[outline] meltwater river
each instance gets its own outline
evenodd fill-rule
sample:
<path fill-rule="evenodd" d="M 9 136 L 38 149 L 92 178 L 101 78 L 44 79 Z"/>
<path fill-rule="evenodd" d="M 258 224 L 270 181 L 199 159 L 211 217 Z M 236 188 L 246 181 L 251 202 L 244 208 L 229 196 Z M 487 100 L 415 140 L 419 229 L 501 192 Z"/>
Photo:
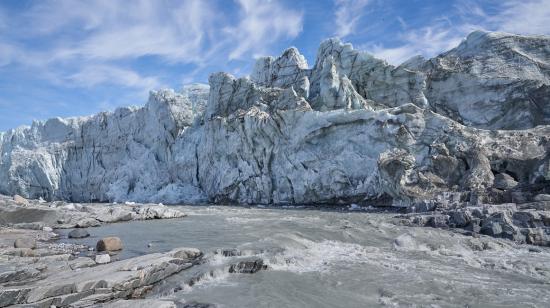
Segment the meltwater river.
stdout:
<path fill-rule="evenodd" d="M 118 235 L 125 245 L 121 258 L 186 246 L 200 248 L 205 254 L 204 263 L 171 277 L 154 288 L 148 297 L 168 298 L 184 303 L 195 302 L 215 304 L 219 307 L 376 307 L 380 306 L 417 307 L 550 307 L 550 249 L 523 245 L 487 237 L 475 238 L 439 229 L 400 226 L 393 223 L 395 214 L 352 211 L 307 210 L 276 208 L 252 208 L 221 206 L 187 206 L 182 208 L 189 216 L 183 219 L 133 222 L 107 225 L 90 230 L 94 237 L 75 241 L 93 245 L 99 236 Z M 262 259 L 269 269 L 253 274 L 229 274 L 228 269 L 231 264 L 250 259 Z M 243 255 L 228 257 L 214 253 L 218 249 L 238 249 Z M 197 282 L 190 287 L 188 281 L 198 277 Z"/>

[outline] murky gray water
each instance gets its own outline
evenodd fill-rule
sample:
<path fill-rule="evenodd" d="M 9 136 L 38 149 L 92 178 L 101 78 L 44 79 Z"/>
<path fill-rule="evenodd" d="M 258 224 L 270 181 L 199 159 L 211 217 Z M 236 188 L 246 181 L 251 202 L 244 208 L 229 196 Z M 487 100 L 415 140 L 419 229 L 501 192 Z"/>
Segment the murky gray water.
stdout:
<path fill-rule="evenodd" d="M 149 297 L 166 297 L 188 302 L 193 301 L 217 304 L 222 307 L 371 307 L 375 306 L 458 307 L 550 307 L 550 248 L 538 248 L 539 252 L 530 251 L 528 246 L 484 237 L 477 239 L 438 229 L 397 226 L 391 223 L 392 214 L 306 210 L 218 207 L 182 207 L 190 215 L 183 219 L 113 224 L 89 230 L 94 237 L 76 241 L 92 244 L 100 237 L 110 235 L 120 236 L 125 245 L 121 258 L 145 253 L 168 250 L 180 246 L 196 247 L 205 252 L 205 263 L 168 279 L 153 290 Z M 227 268 L 241 260 L 261 258 L 269 265 L 269 270 L 251 274 L 229 274 Z M 246 256 L 224 257 L 212 251 L 224 248 L 236 248 L 244 252 Z M 191 287 L 186 283 L 195 276 L 205 276 Z"/>

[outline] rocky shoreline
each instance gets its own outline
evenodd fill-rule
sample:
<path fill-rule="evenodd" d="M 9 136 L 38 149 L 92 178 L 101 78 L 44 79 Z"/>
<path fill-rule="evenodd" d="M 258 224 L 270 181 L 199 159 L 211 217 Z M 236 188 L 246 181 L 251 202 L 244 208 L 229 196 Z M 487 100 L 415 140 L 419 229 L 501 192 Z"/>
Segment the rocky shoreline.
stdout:
<path fill-rule="evenodd" d="M 498 238 L 508 239 L 520 244 L 527 244 L 539 246 L 550 246 L 550 194 L 538 194 L 528 201 L 514 203 L 486 204 L 459 203 L 451 205 L 443 203 L 428 205 L 422 205 L 417 208 L 413 207 L 408 209 L 411 213 L 396 216 L 398 223 L 410 226 L 417 226 L 450 229 L 472 236 L 486 235 Z"/>
<path fill-rule="evenodd" d="M 18 196 L 12 197 L 0 196 L 0 307 L 15 305 L 34 307 L 44 307 L 61 306 L 82 307 L 102 305 L 114 307 L 124 306 L 133 307 L 177 307 L 174 302 L 159 300 L 139 300 L 156 283 L 174 274 L 189 268 L 201 259 L 203 252 L 194 248 L 177 248 L 167 252 L 148 254 L 124 260 L 116 261 L 117 250 L 122 249 L 122 244 L 118 238 L 104 238 L 99 241 L 97 247 L 59 242 L 56 229 L 73 228 L 80 231 L 106 223 L 136 220 L 178 218 L 187 216 L 180 211 L 159 205 L 75 204 L 59 202 L 45 202 L 37 200 L 27 200 Z"/>
<path fill-rule="evenodd" d="M 73 243 L 63 243 L 57 229 L 74 229 L 66 235 L 70 238 L 82 238 L 94 233 L 93 228 L 103 224 L 136 220 L 182 218 L 187 215 L 178 209 L 161 205 L 111 204 L 79 204 L 25 199 L 19 196 L 0 196 L 0 307 L 15 305 L 34 307 L 68 306 L 77 307 L 213 307 L 209 304 L 174 302 L 170 297 L 144 298 L 158 283 L 171 276 L 205 262 L 199 249 L 182 247 L 165 252 L 155 252 L 119 261 L 118 253 L 125 245 L 116 237 L 100 238 L 95 247 Z M 446 202 L 417 204 L 403 209 L 409 213 L 395 215 L 394 223 L 408 226 L 441 228 L 476 237 L 487 236 L 506 239 L 522 244 L 550 246 L 550 194 L 537 194 L 528 202 L 497 204 L 476 204 L 460 202 L 450 203 Z M 225 272 L 251 274 L 268 269 L 268 265 L 253 255 L 224 269 Z M 211 278 L 215 273 L 202 270 L 200 265 L 182 285 L 192 286 L 201 280 Z M 342 209 L 348 211 L 380 212 L 383 208 L 365 207 L 353 204 Z M 241 252 L 237 249 L 227 248 L 213 253 L 225 256 L 240 256 Z M 535 253 L 537 248 L 530 247 Z M 178 292 L 175 288 L 169 292 Z"/>

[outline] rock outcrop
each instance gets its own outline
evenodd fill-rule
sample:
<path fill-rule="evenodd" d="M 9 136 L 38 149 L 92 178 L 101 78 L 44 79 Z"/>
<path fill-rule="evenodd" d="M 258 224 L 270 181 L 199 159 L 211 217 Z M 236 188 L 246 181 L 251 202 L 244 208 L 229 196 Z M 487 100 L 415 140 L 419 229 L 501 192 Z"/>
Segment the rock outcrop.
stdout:
<path fill-rule="evenodd" d="M 168 277 L 191 267 L 194 260 L 176 256 L 184 247 L 163 253 L 155 253 L 136 257 L 125 260 L 110 263 L 109 255 L 96 255 L 104 258 L 96 258 L 98 266 L 90 265 L 77 269 L 61 268 L 54 272 L 42 273 L 37 270 L 37 275 L 47 276 L 33 279 L 27 277 L 32 274 L 30 268 L 25 272 L 18 272 L 8 271 L 1 274 L 11 274 L 19 279 L 20 283 L 5 283 L 0 290 L 0 306 L 19 305 L 26 305 L 34 307 L 68 306 L 83 307 L 92 306 L 118 299 L 138 298 L 152 288 L 154 284 Z M 67 259 L 64 263 L 75 263 L 75 260 Z"/>
<path fill-rule="evenodd" d="M 237 78 L 225 73 L 212 74 L 209 86 L 199 85 L 184 88 L 181 94 L 168 90 L 153 92 L 144 108 L 124 108 L 86 118 L 53 119 L 0 134 L 0 193 L 35 198 L 81 201 L 129 201 L 175 203 L 192 202 L 287 204 L 325 204 L 343 202 L 430 207 L 433 202 L 468 202 L 474 205 L 489 202 L 530 202 L 534 196 L 550 191 L 550 38 L 545 36 L 522 36 L 499 33 L 473 32 L 455 49 L 429 60 L 417 56 L 397 67 L 333 38 L 321 43 L 314 66 L 309 69 L 305 58 L 293 47 L 278 57 L 259 58 L 250 77 Z"/>

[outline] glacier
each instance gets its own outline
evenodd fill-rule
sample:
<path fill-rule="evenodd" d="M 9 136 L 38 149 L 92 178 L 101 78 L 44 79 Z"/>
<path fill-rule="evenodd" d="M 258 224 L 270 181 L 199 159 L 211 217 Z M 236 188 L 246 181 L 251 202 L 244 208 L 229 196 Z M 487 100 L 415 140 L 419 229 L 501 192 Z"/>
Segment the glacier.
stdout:
<path fill-rule="evenodd" d="M 152 91 L 146 106 L 121 108 L 87 117 L 50 119 L 0 133 L 0 193 L 35 198 L 81 202 L 127 201 L 164 203 L 313 204 L 350 203 L 403 206 L 434 201 L 509 202 L 531 198 L 550 189 L 550 37 L 475 31 L 455 48 L 431 59 L 416 56 L 396 67 L 335 38 L 321 42 L 315 62 L 311 68 L 296 48 L 288 48 L 281 56 L 258 59 L 249 77 L 238 78 L 226 73 L 211 74 L 208 84 L 185 85 L 181 91 L 167 90 Z"/>

